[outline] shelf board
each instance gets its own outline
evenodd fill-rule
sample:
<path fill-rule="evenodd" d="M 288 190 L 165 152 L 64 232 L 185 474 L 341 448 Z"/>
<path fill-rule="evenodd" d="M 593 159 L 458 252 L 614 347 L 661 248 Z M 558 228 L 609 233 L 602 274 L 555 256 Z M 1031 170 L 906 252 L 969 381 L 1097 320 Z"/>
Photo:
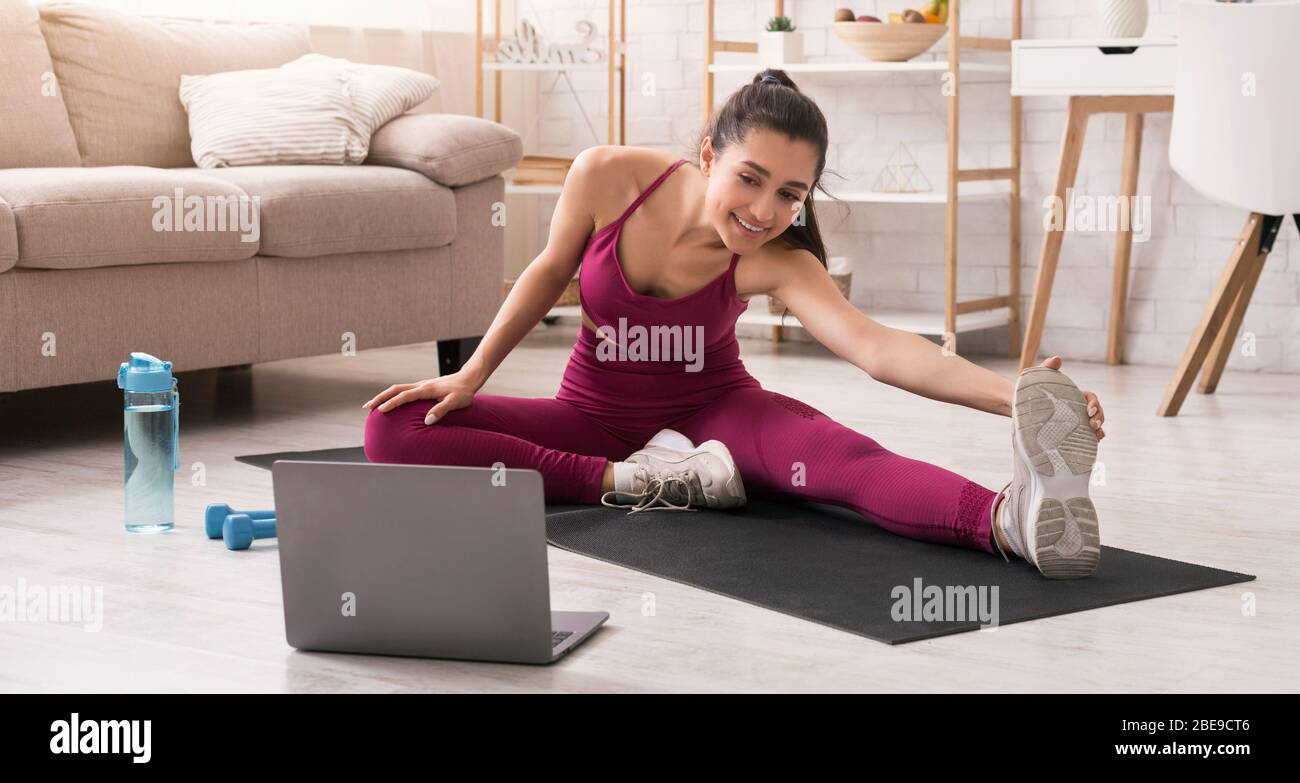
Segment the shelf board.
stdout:
<path fill-rule="evenodd" d="M 947 190 L 936 188 L 928 192 L 906 193 L 875 191 L 864 189 L 855 189 L 838 192 L 832 189 L 827 189 L 836 199 L 847 202 L 862 203 L 937 204 L 947 203 Z M 958 200 L 997 200 L 1009 194 L 1010 183 L 1006 180 L 994 180 L 992 181 L 971 181 L 958 184 Z M 818 203 L 825 203 L 825 198 Z"/>
<path fill-rule="evenodd" d="M 831 190 L 837 200 L 852 203 L 942 204 L 947 202 L 946 190 L 938 189 L 921 193 L 899 193 L 855 189 L 838 192 Z M 996 181 L 972 181 L 959 183 L 959 199 L 965 201 L 999 200 L 1009 193 L 1009 181 Z M 560 195 L 562 185 L 517 185 L 507 181 L 504 190 L 508 194 Z M 824 198 L 819 203 L 827 203 Z"/>
<path fill-rule="evenodd" d="M 944 332 L 944 315 L 942 311 L 891 310 L 871 310 L 866 313 L 872 320 L 892 328 L 927 336 L 942 336 Z M 739 317 L 738 324 L 779 325 L 788 328 L 804 328 L 793 314 L 788 314 L 784 318 L 767 310 L 767 296 L 757 295 L 751 298 L 751 307 Z M 957 317 L 957 333 L 964 333 L 1007 325 L 1010 320 L 1009 308 L 1003 307 L 992 310 L 962 314 Z M 546 316 L 560 318 L 562 323 L 579 323 L 581 317 L 580 306 L 574 305 L 553 308 Z"/>
<path fill-rule="evenodd" d="M 844 62 L 818 63 L 794 63 L 776 66 L 790 74 L 825 75 L 850 75 L 864 73 L 883 72 L 942 73 L 950 70 L 949 60 L 944 59 L 901 62 L 877 62 L 865 60 Z M 724 73 L 751 74 L 768 66 L 751 62 L 733 63 L 711 63 L 708 70 L 713 73 Z M 960 64 L 962 72 L 1010 73 L 1010 63 L 976 62 L 963 60 Z"/>
<path fill-rule="evenodd" d="M 487 71 L 608 71 L 608 63 L 603 63 L 588 64 L 584 63 L 514 63 L 482 62 L 482 68 Z M 613 69 L 617 71 L 621 70 L 621 66 L 616 64 Z"/>
<path fill-rule="evenodd" d="M 529 194 L 552 195 L 559 195 L 562 190 L 562 185 L 558 184 L 536 184 L 518 185 L 511 182 L 505 182 L 505 194 Z"/>
<path fill-rule="evenodd" d="M 1157 36 L 1153 37 L 1125 38 L 1107 38 L 1103 37 L 1087 38 L 1060 38 L 1050 39 L 1046 38 L 1018 39 L 1012 42 L 1012 47 L 1039 47 L 1044 48 L 1079 47 L 1172 46 L 1177 46 L 1177 38 L 1173 36 Z"/>
<path fill-rule="evenodd" d="M 865 313 L 873 320 L 885 326 L 925 336 L 942 336 L 944 332 L 944 313 L 940 311 L 896 310 L 869 310 Z M 962 314 L 957 317 L 957 334 L 1007 325 L 1010 320 L 1009 308 L 1003 307 L 992 310 Z M 766 297 L 761 297 L 763 301 L 742 314 L 738 320 L 739 324 L 781 325 L 786 328 L 804 328 L 793 314 L 783 316 L 768 312 Z M 755 296 L 753 300 L 759 300 L 760 296 Z"/>

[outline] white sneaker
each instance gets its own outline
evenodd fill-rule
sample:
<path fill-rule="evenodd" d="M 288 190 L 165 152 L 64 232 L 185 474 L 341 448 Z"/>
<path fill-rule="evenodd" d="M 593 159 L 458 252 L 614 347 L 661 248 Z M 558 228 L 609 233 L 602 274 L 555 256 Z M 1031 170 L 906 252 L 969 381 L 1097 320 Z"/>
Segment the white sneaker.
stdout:
<path fill-rule="evenodd" d="M 636 466 L 630 491 L 612 490 L 602 495 L 601 504 L 612 507 L 632 506 L 630 513 L 649 510 L 693 510 L 698 507 L 725 509 L 743 506 L 747 501 L 742 480 L 728 449 L 719 440 L 708 440 L 696 446 L 685 436 L 671 429 L 662 429 L 641 449 L 623 460 Z"/>
<path fill-rule="evenodd" d="M 695 444 L 685 435 L 675 430 L 668 428 L 663 428 L 651 438 L 643 448 L 633 455 L 645 452 L 654 453 L 666 450 L 678 452 L 689 452 L 695 448 Z"/>
<path fill-rule="evenodd" d="M 1065 579 L 1089 576 L 1097 566 L 1100 558 L 1099 527 L 1095 508 L 1088 495 L 1092 469 L 1096 458 L 1098 439 L 1086 412 L 1087 403 L 1079 389 L 1063 372 L 1044 367 L 1029 367 L 1018 378 L 1012 406 L 1014 477 L 1003 489 L 1003 506 L 998 523 L 1014 553 L 1034 564 L 1046 578 Z"/>

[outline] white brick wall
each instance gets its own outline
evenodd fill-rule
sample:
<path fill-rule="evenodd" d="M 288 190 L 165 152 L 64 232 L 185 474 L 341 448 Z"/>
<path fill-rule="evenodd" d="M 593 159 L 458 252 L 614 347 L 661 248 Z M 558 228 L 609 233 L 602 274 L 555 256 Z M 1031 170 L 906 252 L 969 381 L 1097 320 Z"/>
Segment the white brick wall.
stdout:
<path fill-rule="evenodd" d="M 1238 209 L 1215 204 L 1196 193 L 1168 167 L 1170 115 L 1147 115 L 1138 188 L 1152 203 L 1150 239 L 1134 245 L 1124 348 L 1129 363 L 1176 366 L 1245 218 Z M 906 142 L 933 188 L 943 189 L 946 181 L 945 104 L 933 75 L 872 75 L 856 87 L 804 79 L 800 86 L 819 103 L 830 125 L 826 188 L 868 187 L 900 140 Z M 704 0 L 627 0 L 629 59 L 627 106 L 628 143 L 695 157 L 688 145 L 701 124 Z M 854 269 L 852 300 L 864 309 L 910 307 L 941 309 L 943 285 L 943 207 L 832 203 L 818 192 L 820 218 L 831 254 L 849 256 Z M 1042 356 L 1057 353 L 1068 359 L 1104 360 L 1109 315 L 1114 235 L 1102 232 L 1066 235 L 1042 344 Z M 1242 326 L 1256 337 L 1254 357 L 1235 350 L 1229 369 L 1300 373 L 1300 240 L 1290 219 L 1283 225 Z M 1024 98 L 1022 134 L 1022 317 L 1027 317 L 1042 238 L 1042 200 L 1051 190 L 1065 116 L 1064 98 Z M 1007 291 L 1006 210 L 994 203 L 963 202 L 960 212 L 959 296 L 964 299 Z M 963 82 L 960 166 L 1007 166 L 1009 93 L 1004 78 L 979 73 Z M 539 123 L 540 137 L 526 136 L 528 153 L 566 155 L 604 141 L 605 82 L 603 73 L 575 75 L 574 82 L 600 138 L 592 138 L 563 81 L 558 82 Z M 920 5 L 920 0 L 786 0 L 786 12 L 802 32 L 808 61 L 831 61 L 855 58 L 829 30 L 834 9 L 841 7 L 878 15 Z M 1119 114 L 1091 119 L 1075 193 L 1110 195 L 1118 190 L 1125 119 Z M 1096 36 L 1095 0 L 1024 0 L 1024 34 L 1028 38 Z M 604 41 L 605 0 L 548 0 L 518 5 L 552 39 L 573 39 L 576 20 L 590 18 Z M 724 0 L 717 3 L 716 30 L 721 38 L 754 40 L 774 7 L 769 0 Z M 1007 36 L 1011 0 L 964 0 L 962 28 L 967 35 Z M 1007 333 L 1000 329 L 961 335 L 962 353 L 1006 353 Z M 1179 0 L 1150 0 L 1149 36 L 1173 33 Z M 715 82 L 717 105 L 748 78 L 720 75 Z M 654 74 L 655 94 L 641 94 L 642 76 Z M 806 337 L 791 329 L 789 340 Z"/>

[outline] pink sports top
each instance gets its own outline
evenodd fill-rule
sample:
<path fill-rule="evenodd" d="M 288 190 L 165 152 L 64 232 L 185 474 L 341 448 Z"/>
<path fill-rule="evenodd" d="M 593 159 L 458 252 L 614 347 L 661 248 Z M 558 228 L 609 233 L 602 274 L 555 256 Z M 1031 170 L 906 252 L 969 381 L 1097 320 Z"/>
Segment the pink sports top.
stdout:
<path fill-rule="evenodd" d="M 581 324 L 556 397 L 600 419 L 608 430 L 640 445 L 660 428 L 699 409 L 723 393 L 739 386 L 761 386 L 743 366 L 735 333 L 736 320 L 749 304 L 738 297 L 734 274 L 740 254 L 733 254 L 728 269 L 703 287 L 683 297 L 666 299 L 638 293 L 628 284 L 615 252 L 623 224 L 643 201 L 686 160 L 681 158 L 664 171 L 614 222 L 590 236 L 583 252 L 579 275 L 581 309 L 605 336 Z"/>

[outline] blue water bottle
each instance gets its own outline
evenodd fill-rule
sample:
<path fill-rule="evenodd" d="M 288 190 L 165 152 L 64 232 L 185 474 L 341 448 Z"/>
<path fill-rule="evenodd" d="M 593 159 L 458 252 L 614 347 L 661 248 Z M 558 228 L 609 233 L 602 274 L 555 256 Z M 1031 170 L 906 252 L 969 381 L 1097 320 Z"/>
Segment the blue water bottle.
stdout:
<path fill-rule="evenodd" d="M 171 372 L 172 362 L 160 360 L 146 353 L 132 351 L 130 361 L 121 363 L 116 384 L 124 390 L 125 523 L 128 532 L 147 533 L 166 532 L 174 527 L 174 474 L 179 465 L 179 394 L 176 381 Z"/>

